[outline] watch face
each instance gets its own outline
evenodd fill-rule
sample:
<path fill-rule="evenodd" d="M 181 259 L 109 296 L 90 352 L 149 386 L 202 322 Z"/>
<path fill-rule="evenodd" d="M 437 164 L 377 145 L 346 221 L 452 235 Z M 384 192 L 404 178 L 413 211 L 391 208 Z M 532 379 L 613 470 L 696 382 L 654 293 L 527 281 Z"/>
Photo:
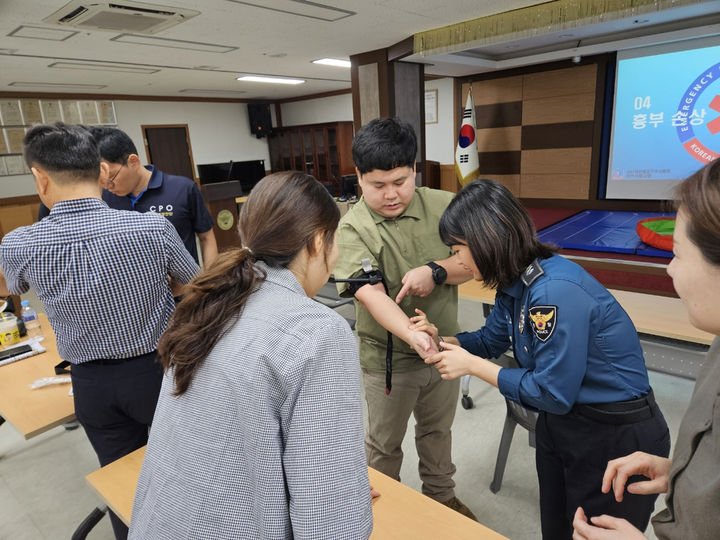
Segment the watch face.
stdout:
<path fill-rule="evenodd" d="M 447 278 L 447 271 L 443 267 L 438 265 L 438 267 L 434 268 L 432 273 L 433 275 L 433 279 L 436 284 L 440 284 L 444 283 Z"/>

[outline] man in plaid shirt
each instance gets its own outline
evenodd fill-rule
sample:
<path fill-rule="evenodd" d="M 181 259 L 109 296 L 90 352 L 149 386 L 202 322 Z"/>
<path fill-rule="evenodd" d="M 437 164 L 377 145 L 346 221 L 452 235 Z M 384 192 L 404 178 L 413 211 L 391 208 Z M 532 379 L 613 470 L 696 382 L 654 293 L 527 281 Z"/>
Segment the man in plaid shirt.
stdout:
<path fill-rule="evenodd" d="M 47 218 L 30 226 L 18 228 L 7 234 L 0 245 L 0 294 L 22 294 L 33 288 L 42 302 L 57 338 L 59 355 L 73 365 L 71 371 L 76 415 L 103 466 L 146 444 L 162 380 L 162 369 L 156 358 L 156 346 L 174 308 L 168 277 L 186 285 L 199 269 L 170 222 L 160 215 L 112 210 L 102 201 L 100 181 L 108 172 L 90 133 L 82 127 L 58 124 L 36 126 L 27 133 L 24 142 L 24 157 L 33 174 L 39 198 L 51 211 Z M 127 528 L 112 514 L 116 538 L 127 537 Z"/>

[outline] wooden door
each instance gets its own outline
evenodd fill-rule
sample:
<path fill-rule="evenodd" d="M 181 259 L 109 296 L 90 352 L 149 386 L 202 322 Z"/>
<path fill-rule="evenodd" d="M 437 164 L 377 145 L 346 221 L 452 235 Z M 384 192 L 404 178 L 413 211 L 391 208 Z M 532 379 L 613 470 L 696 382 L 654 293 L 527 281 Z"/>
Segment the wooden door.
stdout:
<path fill-rule="evenodd" d="M 148 162 L 165 173 L 184 176 L 192 179 L 198 182 L 195 174 L 195 170 L 187 124 L 181 125 L 145 125 L 141 126 L 147 154 Z"/>

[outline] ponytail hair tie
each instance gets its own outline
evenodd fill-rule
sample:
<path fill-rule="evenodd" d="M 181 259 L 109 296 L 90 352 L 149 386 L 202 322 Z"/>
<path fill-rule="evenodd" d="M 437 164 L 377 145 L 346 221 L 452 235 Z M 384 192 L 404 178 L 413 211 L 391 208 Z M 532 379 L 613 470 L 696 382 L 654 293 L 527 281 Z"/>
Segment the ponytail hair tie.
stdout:
<path fill-rule="evenodd" d="M 244 246 L 243 244 L 242 249 L 245 250 L 249 255 L 249 256 L 253 257 L 254 255 L 253 251 L 247 246 Z"/>

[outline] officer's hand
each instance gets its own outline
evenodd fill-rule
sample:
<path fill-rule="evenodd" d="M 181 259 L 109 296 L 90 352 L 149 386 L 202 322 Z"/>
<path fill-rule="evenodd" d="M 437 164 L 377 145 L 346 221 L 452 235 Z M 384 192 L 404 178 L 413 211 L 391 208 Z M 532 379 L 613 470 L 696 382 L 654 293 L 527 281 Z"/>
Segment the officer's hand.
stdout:
<path fill-rule="evenodd" d="M 437 353 L 438 349 L 435 343 L 432 339 L 430 335 L 424 332 L 416 331 L 411 331 L 408 343 L 417 353 L 420 357 L 424 360 Z"/>
<path fill-rule="evenodd" d="M 573 540 L 645 540 L 645 536 L 631 524 L 627 520 L 605 515 L 590 518 L 591 523 L 588 523 L 586 516 L 582 508 L 580 506 L 575 513 L 573 523 L 574 531 L 572 536 Z"/>
<path fill-rule="evenodd" d="M 426 313 L 416 308 L 415 311 L 418 315 L 411 317 L 410 320 L 413 324 L 409 328 L 414 331 L 419 331 L 424 332 L 431 336 L 435 344 L 439 346 L 439 335 L 437 327 L 427 319 Z"/>
<path fill-rule="evenodd" d="M 441 378 L 445 380 L 452 380 L 470 374 L 472 368 L 476 358 L 464 349 L 458 345 L 441 342 L 440 346 L 444 350 L 425 360 L 426 363 L 433 364 L 441 374 Z"/>
<path fill-rule="evenodd" d="M 433 290 L 435 286 L 432 276 L 432 270 L 427 264 L 419 267 L 409 270 L 402 279 L 403 286 L 396 297 L 395 301 L 399 304 L 406 295 L 424 297 L 428 296 Z"/>
<path fill-rule="evenodd" d="M 630 476 L 641 475 L 651 480 L 635 482 L 627 485 L 627 492 L 634 494 L 657 494 L 666 492 L 668 487 L 669 473 L 672 460 L 638 451 L 627 456 L 610 461 L 607 466 L 603 477 L 601 489 L 603 493 L 608 493 L 612 487 L 617 502 L 622 502 L 627 481 Z"/>

